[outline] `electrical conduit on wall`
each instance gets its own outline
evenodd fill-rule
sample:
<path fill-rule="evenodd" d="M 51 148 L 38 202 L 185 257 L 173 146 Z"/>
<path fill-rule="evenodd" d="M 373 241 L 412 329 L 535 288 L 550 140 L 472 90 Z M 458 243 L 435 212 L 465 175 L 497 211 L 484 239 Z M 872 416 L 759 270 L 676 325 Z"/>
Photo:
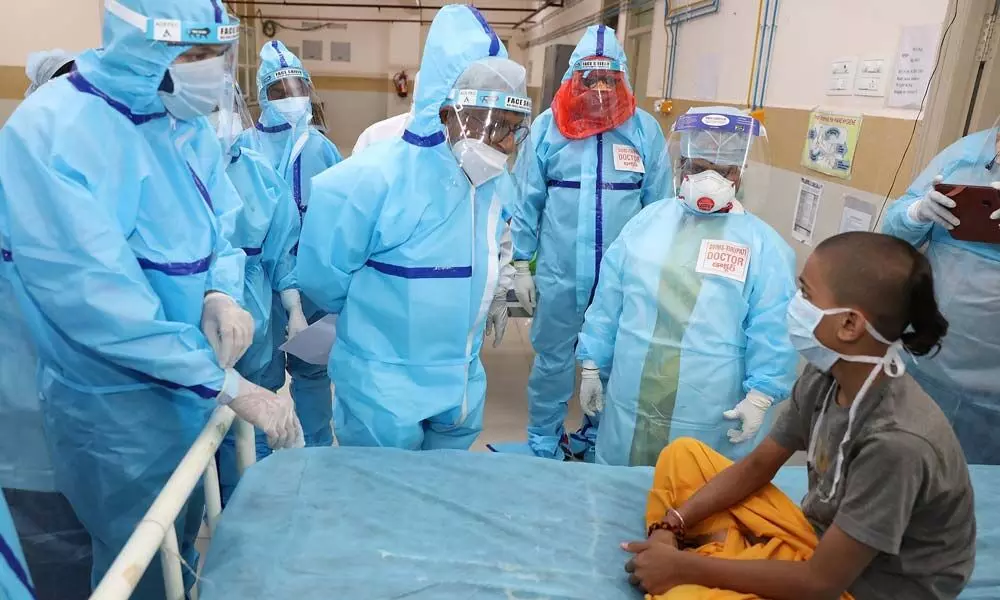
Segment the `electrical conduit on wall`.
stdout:
<path fill-rule="evenodd" d="M 663 96 L 668 99 L 672 98 L 675 63 L 677 52 L 679 26 L 683 23 L 701 17 L 717 13 L 720 8 L 720 0 L 701 0 L 678 7 L 672 8 L 668 0 L 664 26 L 668 33 L 670 40 L 669 55 L 665 65 L 664 92 Z"/>

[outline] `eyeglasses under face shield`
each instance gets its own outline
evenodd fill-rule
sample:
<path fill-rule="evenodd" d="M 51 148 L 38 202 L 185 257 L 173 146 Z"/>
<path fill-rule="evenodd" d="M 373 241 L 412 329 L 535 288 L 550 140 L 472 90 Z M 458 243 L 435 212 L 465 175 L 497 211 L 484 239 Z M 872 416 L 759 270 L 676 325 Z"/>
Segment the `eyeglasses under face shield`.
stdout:
<path fill-rule="evenodd" d="M 445 103 L 444 108 L 445 113 L 452 112 L 455 125 L 449 126 L 449 134 L 454 144 L 456 134 L 463 138 L 478 140 L 510 156 L 527 138 L 530 132 L 531 100 L 523 96 L 492 91 L 466 89 L 452 91 Z"/>

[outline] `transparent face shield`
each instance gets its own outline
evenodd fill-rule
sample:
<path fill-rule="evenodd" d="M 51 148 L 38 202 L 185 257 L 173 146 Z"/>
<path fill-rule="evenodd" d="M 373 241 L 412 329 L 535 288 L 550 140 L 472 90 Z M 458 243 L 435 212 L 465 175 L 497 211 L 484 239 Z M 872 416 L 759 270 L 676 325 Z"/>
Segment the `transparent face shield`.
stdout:
<path fill-rule="evenodd" d="M 678 118 L 673 127 L 668 144 L 669 155 L 673 162 L 674 185 L 677 197 L 695 211 L 710 213 L 742 208 L 750 212 L 760 212 L 768 198 L 770 164 L 766 131 L 762 124 L 751 116 L 717 113 L 688 113 Z"/>
<path fill-rule="evenodd" d="M 302 69 L 291 67 L 279 70 L 272 74 L 263 82 L 260 99 L 262 106 L 269 106 L 288 123 L 295 126 L 311 122 L 314 116 L 313 106 L 320 103 L 314 92 L 309 75 Z"/>
<path fill-rule="evenodd" d="M 131 9 L 116 0 L 106 0 L 105 7 L 109 13 L 143 32 L 150 44 L 173 46 L 184 49 L 170 64 L 158 90 L 165 107 L 174 117 L 184 120 L 210 115 L 217 107 L 230 105 L 232 99 L 232 88 L 227 84 L 235 78 L 237 59 L 237 44 L 240 28 L 239 21 L 228 15 L 220 7 L 214 22 L 200 22 L 170 19 L 150 18 Z"/>
<path fill-rule="evenodd" d="M 983 166 L 992 178 L 991 181 L 1000 181 L 1000 117 L 994 123 L 991 129 L 984 146 L 979 156 L 984 159 Z"/>
<path fill-rule="evenodd" d="M 231 100 L 228 106 L 219 108 L 208 117 L 224 150 L 230 150 L 241 136 L 245 136 L 243 145 L 258 149 L 257 138 L 257 131 L 254 125 L 254 121 L 241 90 L 236 82 L 232 81 L 230 86 L 232 89 Z"/>
<path fill-rule="evenodd" d="M 531 100 L 525 96 L 492 91 L 472 90 L 453 90 L 441 113 L 453 154 L 474 185 L 480 185 L 505 171 L 508 164 L 516 158 L 530 132 L 531 110 Z"/>
<path fill-rule="evenodd" d="M 576 62 L 571 78 L 562 85 L 553 104 L 554 116 L 561 133 L 569 139 L 581 139 L 593 136 L 616 128 L 633 116 L 637 103 L 629 86 L 624 66 L 617 61 L 606 57 L 592 56 Z"/>
<path fill-rule="evenodd" d="M 325 117 L 325 107 L 322 101 L 318 98 L 318 94 L 314 90 L 312 100 L 312 118 L 311 123 L 317 130 L 326 135 L 328 129 Z"/>

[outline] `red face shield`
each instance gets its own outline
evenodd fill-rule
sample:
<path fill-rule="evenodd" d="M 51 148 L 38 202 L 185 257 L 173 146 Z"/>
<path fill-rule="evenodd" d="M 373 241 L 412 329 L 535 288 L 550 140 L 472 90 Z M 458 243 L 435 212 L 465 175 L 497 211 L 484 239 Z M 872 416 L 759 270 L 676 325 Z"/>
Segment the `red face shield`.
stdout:
<path fill-rule="evenodd" d="M 563 83 L 553 100 L 552 109 L 556 124 L 563 136 L 569 139 L 583 139 L 615 129 L 633 116 L 636 106 L 636 101 L 628 86 L 624 72 L 619 70 L 575 70 L 570 80 Z M 581 62 L 607 60 L 601 57 L 592 57 Z"/>

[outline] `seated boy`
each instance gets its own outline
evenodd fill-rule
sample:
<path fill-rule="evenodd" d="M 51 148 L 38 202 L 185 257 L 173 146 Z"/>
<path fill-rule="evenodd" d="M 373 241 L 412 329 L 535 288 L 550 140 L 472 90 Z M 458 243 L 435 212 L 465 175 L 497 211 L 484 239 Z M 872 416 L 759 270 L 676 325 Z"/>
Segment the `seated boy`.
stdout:
<path fill-rule="evenodd" d="M 856 232 L 833 237 L 818 246 L 799 276 L 800 291 L 787 309 L 791 341 L 810 364 L 796 384 L 788 408 L 756 451 L 735 464 L 697 441 L 679 440 L 663 450 L 657 465 L 647 512 L 649 540 L 624 545 L 634 555 L 625 567 L 633 584 L 665 599 L 743 599 L 764 597 L 776 600 L 841 598 L 872 599 L 956 598 L 974 570 L 975 526 L 973 494 L 964 455 L 948 421 L 936 405 L 905 372 L 901 351 L 922 357 L 938 348 L 948 325 L 937 309 L 929 264 L 921 254 L 902 241 L 875 233 Z M 807 451 L 809 486 L 801 508 L 768 482 L 795 451 Z"/>

